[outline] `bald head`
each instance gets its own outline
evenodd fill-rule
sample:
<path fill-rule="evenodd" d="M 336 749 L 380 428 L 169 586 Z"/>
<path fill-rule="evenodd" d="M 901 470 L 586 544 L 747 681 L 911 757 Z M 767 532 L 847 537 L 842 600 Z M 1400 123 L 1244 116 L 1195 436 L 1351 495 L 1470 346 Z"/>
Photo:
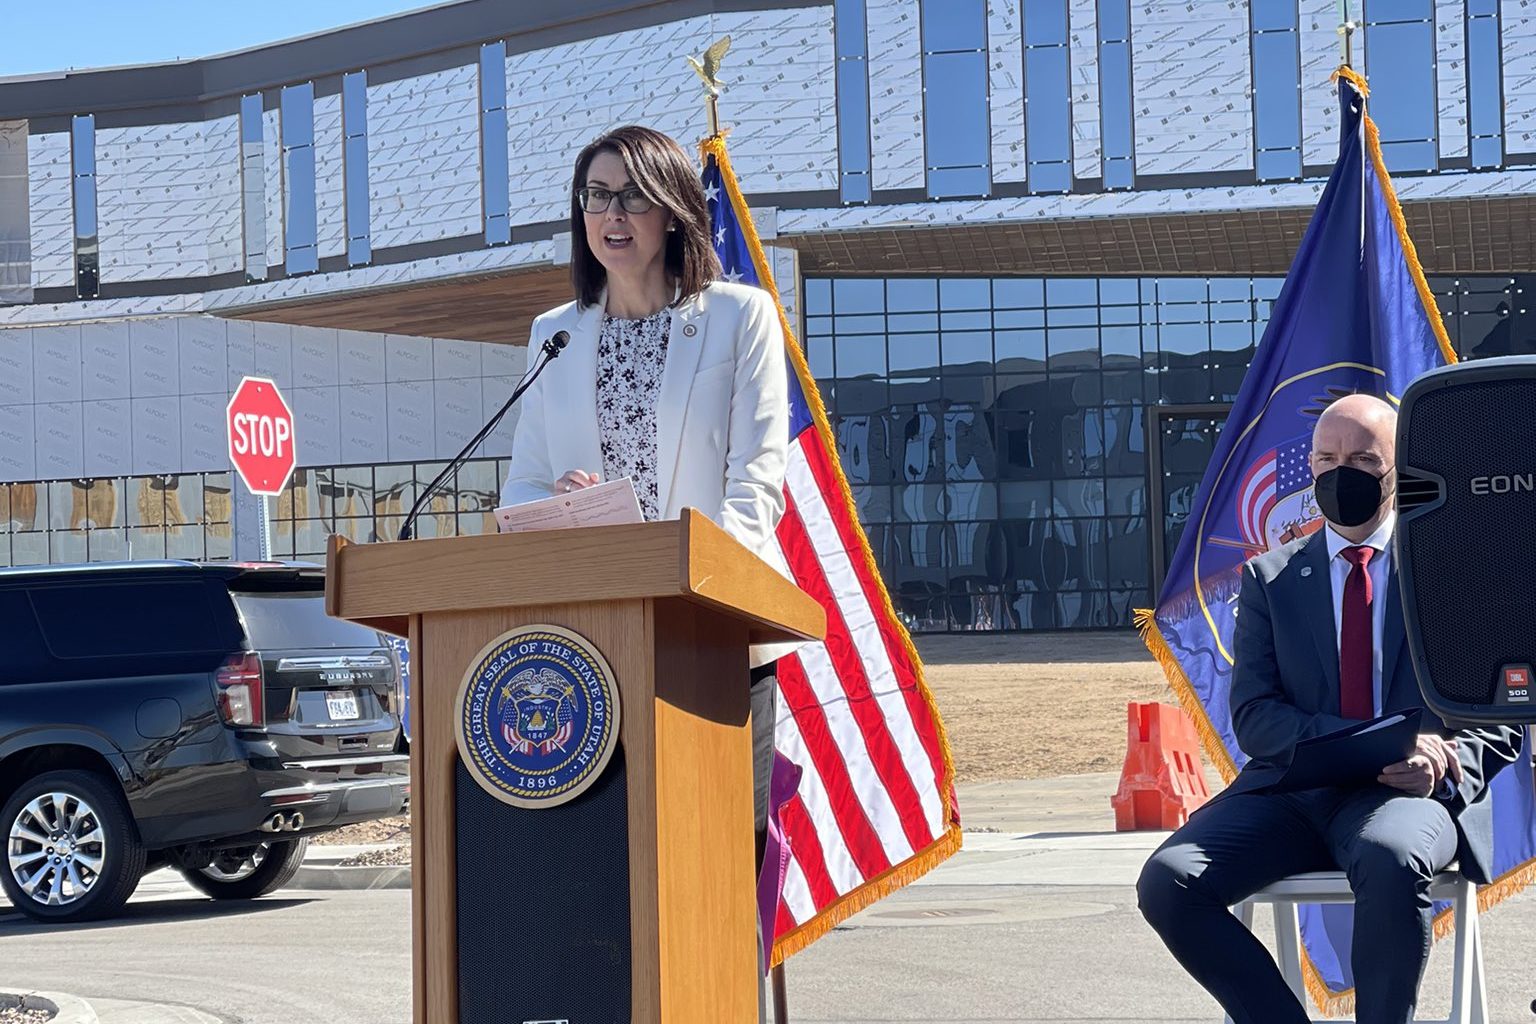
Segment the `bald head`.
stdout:
<path fill-rule="evenodd" d="M 1314 479 L 1343 466 L 1367 473 L 1381 481 L 1381 500 L 1375 515 L 1359 527 L 1339 531 L 1358 543 L 1371 534 L 1390 510 L 1395 493 L 1395 476 L 1392 471 L 1395 460 L 1395 439 L 1398 417 L 1395 408 L 1380 398 L 1364 394 L 1354 394 L 1337 400 L 1326 408 L 1315 426 L 1310 460 Z"/>
<path fill-rule="evenodd" d="M 1391 404 L 1373 395 L 1358 393 L 1340 398 L 1328 406 L 1320 417 L 1316 430 L 1320 431 L 1337 421 L 1350 423 L 1375 431 L 1384 429 L 1389 440 L 1396 434 L 1397 412 Z"/>
<path fill-rule="evenodd" d="M 1394 459 L 1397 413 L 1391 405 L 1379 398 L 1365 394 L 1353 394 L 1337 400 L 1324 410 L 1314 429 L 1312 455 L 1315 472 L 1322 472 L 1336 465 L 1351 465 L 1380 476 Z M 1320 467 L 1319 460 L 1325 456 L 1328 462 Z"/>

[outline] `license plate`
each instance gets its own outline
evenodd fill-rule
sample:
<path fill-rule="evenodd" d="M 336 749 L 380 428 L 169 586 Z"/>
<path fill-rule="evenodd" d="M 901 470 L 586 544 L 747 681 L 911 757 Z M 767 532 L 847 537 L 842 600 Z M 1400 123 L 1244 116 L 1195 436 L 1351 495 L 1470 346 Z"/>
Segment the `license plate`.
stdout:
<path fill-rule="evenodd" d="M 346 721 L 359 719 L 360 715 L 357 697 L 353 691 L 330 691 L 327 695 L 328 716 L 333 721 Z"/>

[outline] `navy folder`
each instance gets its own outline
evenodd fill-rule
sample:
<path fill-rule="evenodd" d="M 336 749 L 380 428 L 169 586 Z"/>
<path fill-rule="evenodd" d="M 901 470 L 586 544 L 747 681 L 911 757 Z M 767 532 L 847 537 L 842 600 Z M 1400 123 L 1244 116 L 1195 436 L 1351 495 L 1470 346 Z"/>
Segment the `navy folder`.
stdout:
<path fill-rule="evenodd" d="M 1385 767 L 1407 759 L 1414 752 L 1423 710 L 1415 708 L 1397 712 L 1297 744 L 1291 764 L 1275 788 L 1282 792 L 1330 786 L 1343 787 L 1367 785 L 1375 781 Z"/>

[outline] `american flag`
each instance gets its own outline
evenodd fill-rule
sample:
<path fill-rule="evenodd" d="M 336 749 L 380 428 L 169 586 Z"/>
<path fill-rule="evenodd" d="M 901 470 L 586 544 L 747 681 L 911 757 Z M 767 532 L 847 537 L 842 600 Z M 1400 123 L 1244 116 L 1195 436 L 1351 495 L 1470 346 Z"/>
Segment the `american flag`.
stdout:
<path fill-rule="evenodd" d="M 1244 540 L 1257 554 L 1268 550 L 1267 523 L 1270 514 L 1281 499 L 1311 486 L 1312 478 L 1309 466 L 1311 436 L 1303 435 L 1288 441 L 1269 452 L 1255 463 L 1246 474 L 1239 490 L 1238 519 Z"/>
<path fill-rule="evenodd" d="M 775 925 L 774 964 L 806 946 L 840 921 L 929 870 L 960 847 L 960 825 L 953 789 L 953 766 L 945 732 L 908 633 L 896 615 L 857 517 L 821 399 L 780 304 L 789 367 L 790 445 L 786 479 L 786 511 L 776 533 L 783 560 L 798 585 L 822 604 L 827 614 L 827 638 L 778 661 L 779 706 L 775 747 L 803 771 L 796 796 L 782 809 L 781 820 L 791 855 Z M 703 181 L 712 217 L 713 239 L 726 280 L 760 286 L 778 296 L 721 137 L 705 141 Z"/>

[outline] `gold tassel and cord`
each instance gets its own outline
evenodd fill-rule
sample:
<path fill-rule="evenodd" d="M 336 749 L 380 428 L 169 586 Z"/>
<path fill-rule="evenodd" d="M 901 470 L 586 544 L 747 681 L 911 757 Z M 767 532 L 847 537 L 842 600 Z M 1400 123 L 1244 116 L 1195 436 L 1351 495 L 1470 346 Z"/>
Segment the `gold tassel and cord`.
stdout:
<path fill-rule="evenodd" d="M 1236 775 L 1235 764 L 1210 721 L 1193 688 L 1156 623 L 1154 610 L 1142 609 L 1135 612 L 1135 622 L 1148 649 L 1161 666 L 1180 705 L 1192 718 L 1207 754 L 1228 784 Z M 1389 212 L 1415 286 L 1446 364 L 1459 362 L 1414 246 L 1407 230 L 1406 220 L 1386 167 L 1377 127 L 1367 113 L 1362 112 L 1367 154 L 1381 184 Z M 1325 1016 L 1334 1017 L 1352 1013 L 1355 1008 L 1355 989 L 1332 992 L 1303 948 L 1302 962 L 1306 992 Z M 1517 866 L 1477 890 L 1480 914 L 1536 882 L 1536 859 Z M 1365 99 L 1370 93 L 1364 77 L 1346 65 L 1335 72 L 1332 80 L 1344 79 Z M 1432 927 L 1436 941 L 1454 932 L 1454 913 L 1449 908 L 1436 916 Z"/>
<path fill-rule="evenodd" d="M 955 770 L 947 732 L 925 678 L 919 656 L 908 631 L 900 624 L 863 529 L 857 531 L 861 556 L 878 588 L 885 615 L 897 625 L 907 657 L 913 667 L 917 690 L 932 717 L 943 759 L 944 776 L 939 787 L 946 827 L 941 837 L 906 860 L 847 893 L 817 913 L 813 918 L 775 941 L 770 960 L 774 967 L 808 946 L 849 917 L 919 878 L 962 848 L 962 832 L 952 798 Z M 779 297 L 775 279 L 728 157 L 723 131 L 700 142 L 701 156 L 714 157 L 753 260 L 760 286 L 773 297 L 788 351 L 820 437 L 833 453 L 837 449 L 824 405 Z M 829 459 L 836 478 L 837 490 L 851 521 L 858 523 L 857 509 L 839 459 Z"/>

